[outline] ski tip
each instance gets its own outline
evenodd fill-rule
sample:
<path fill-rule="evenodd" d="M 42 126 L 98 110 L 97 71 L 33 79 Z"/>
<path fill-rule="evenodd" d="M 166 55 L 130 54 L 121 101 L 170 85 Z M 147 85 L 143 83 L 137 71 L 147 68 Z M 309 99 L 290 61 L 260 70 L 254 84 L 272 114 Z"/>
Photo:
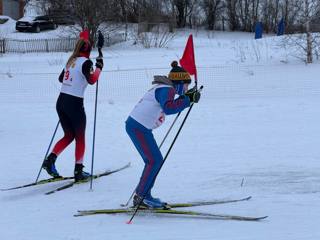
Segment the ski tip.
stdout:
<path fill-rule="evenodd" d="M 130 220 L 125 223 L 127 224 L 132 224 L 132 221 Z"/>

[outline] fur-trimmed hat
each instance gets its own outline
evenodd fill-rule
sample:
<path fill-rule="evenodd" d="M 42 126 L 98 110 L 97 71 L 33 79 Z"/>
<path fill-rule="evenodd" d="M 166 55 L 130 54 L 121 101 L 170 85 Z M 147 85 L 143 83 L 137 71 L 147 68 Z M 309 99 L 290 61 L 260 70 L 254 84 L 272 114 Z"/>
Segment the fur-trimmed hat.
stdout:
<path fill-rule="evenodd" d="M 171 64 L 172 69 L 171 70 L 168 76 L 168 77 L 174 84 L 185 83 L 191 83 L 191 78 L 189 73 L 185 70 L 182 67 L 178 66 L 178 62 L 177 61 L 173 61 Z"/>

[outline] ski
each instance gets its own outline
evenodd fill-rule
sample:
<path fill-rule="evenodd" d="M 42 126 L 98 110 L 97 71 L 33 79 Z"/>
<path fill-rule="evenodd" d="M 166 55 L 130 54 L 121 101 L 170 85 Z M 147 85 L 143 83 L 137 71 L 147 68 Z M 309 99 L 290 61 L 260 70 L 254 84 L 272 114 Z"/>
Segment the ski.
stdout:
<path fill-rule="evenodd" d="M 180 203 L 167 203 L 165 207 L 165 209 L 182 208 L 194 207 L 201 206 L 212 205 L 223 204 L 239 202 L 251 200 L 250 199 L 253 197 L 249 196 L 248 197 L 236 199 L 223 199 L 219 200 L 203 201 L 190 202 Z M 99 212 L 108 211 L 106 212 L 112 211 L 109 209 L 101 209 L 97 210 L 87 210 L 84 212 Z M 132 209 L 135 207 L 131 206 L 133 207 L 116 209 L 116 211 L 117 211 L 121 209 L 127 210 L 125 209 Z M 147 210 L 143 208 L 142 208 L 138 210 Z"/>
<path fill-rule="evenodd" d="M 183 203 L 168 203 L 168 207 L 171 208 L 177 208 L 192 207 L 201 206 L 212 205 L 223 204 L 239 202 L 243 201 L 247 201 L 251 199 L 253 197 L 249 196 L 248 197 L 237 199 L 224 199 L 220 200 L 204 201 L 191 202 Z"/>
<path fill-rule="evenodd" d="M 74 179 L 74 177 L 59 177 L 57 178 L 50 178 L 41 180 L 37 182 L 27 184 L 19 186 L 9 188 L 1 189 L 0 190 L 2 191 L 6 191 L 18 189 L 25 188 L 29 187 L 34 186 L 50 183 L 54 182 L 58 182 L 61 181 Z"/>
<path fill-rule="evenodd" d="M 89 178 L 85 181 L 74 182 L 74 181 L 64 185 L 55 189 L 45 193 L 47 195 L 48 195 L 67 189 L 73 187 L 75 185 L 86 183 L 90 181 L 92 179 L 90 178 Z M 93 179 L 95 179 L 112 174 L 118 172 L 127 168 L 130 167 L 130 161 L 129 163 L 122 167 L 114 170 L 108 171 L 103 172 L 103 173 L 93 175 Z"/>
<path fill-rule="evenodd" d="M 45 193 L 47 195 L 53 194 L 53 193 L 57 192 L 73 187 L 75 185 L 86 183 L 90 181 L 92 179 L 90 178 L 86 179 L 88 180 L 78 181 L 80 182 L 75 182 L 73 181 L 62 186 L 50 191 Z M 105 171 L 105 172 L 98 174 L 93 175 L 93 179 L 95 179 L 112 174 L 113 173 L 115 172 L 113 171 Z"/>
<path fill-rule="evenodd" d="M 202 212 L 192 211 L 185 211 L 169 209 L 140 209 L 138 213 L 140 215 L 152 215 L 157 216 L 161 215 L 168 216 L 185 217 L 192 218 L 209 219 L 216 220 L 226 220 L 249 221 L 256 221 L 263 220 L 269 216 L 261 216 L 257 217 L 247 216 L 243 216 L 223 214 L 215 214 Z M 133 208 L 129 208 L 125 209 L 108 209 L 98 210 L 78 211 L 78 213 L 74 215 L 75 217 L 92 215 L 105 214 L 113 215 L 116 214 L 127 214 L 129 215 L 133 213 L 135 209 Z"/>

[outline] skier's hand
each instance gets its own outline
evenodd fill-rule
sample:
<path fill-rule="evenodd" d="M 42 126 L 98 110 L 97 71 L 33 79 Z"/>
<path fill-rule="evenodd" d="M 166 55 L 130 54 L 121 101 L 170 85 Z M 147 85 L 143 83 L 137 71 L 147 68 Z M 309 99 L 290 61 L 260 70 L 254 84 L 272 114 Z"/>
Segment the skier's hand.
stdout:
<path fill-rule="evenodd" d="M 96 65 L 96 67 L 101 69 L 102 70 L 104 65 L 103 60 L 102 58 L 97 58 L 96 61 L 95 67 Z"/>
<path fill-rule="evenodd" d="M 195 88 L 192 88 L 185 93 L 186 96 L 189 97 L 191 103 L 198 103 L 200 99 L 201 95 L 199 91 L 194 87 Z"/>

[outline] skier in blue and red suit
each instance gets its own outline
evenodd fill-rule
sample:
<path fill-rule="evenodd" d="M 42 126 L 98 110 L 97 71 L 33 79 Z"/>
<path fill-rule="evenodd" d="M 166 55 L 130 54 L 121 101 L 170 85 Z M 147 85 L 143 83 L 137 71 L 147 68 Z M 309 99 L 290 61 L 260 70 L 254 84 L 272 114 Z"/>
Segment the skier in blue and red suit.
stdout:
<path fill-rule="evenodd" d="M 133 202 L 135 207 L 141 200 L 144 196 L 144 199 L 141 205 L 150 208 L 160 208 L 165 207 L 166 203 L 157 198 L 152 197 L 151 190 L 154 184 L 156 175 L 163 162 L 163 157 L 155 140 L 153 135 L 152 130 L 160 126 L 165 121 L 165 115 L 177 114 L 186 108 L 189 107 L 192 102 L 198 102 L 200 98 L 200 93 L 194 89 L 187 91 L 191 80 L 189 73 L 185 71 L 182 67 L 178 66 L 177 61 L 173 61 L 171 65 L 172 67 L 168 77 L 164 76 L 154 76 L 153 86 L 142 98 L 136 105 L 126 121 L 126 130 L 132 141 L 142 158 L 145 164 L 139 183 L 135 191 Z M 175 98 L 176 94 L 180 97 Z"/>
<path fill-rule="evenodd" d="M 103 59 L 96 59 L 95 70 L 93 67 L 93 63 L 89 58 L 91 50 L 91 44 L 87 37 L 85 38 L 80 38 L 77 42 L 74 51 L 68 60 L 66 65 L 59 76 L 59 80 L 62 84 L 61 91 L 56 104 L 56 108 L 62 128 L 64 132 L 64 136 L 56 143 L 52 151 L 44 161 L 42 167 L 46 170 L 48 174 L 56 178 L 60 177 L 60 176 L 55 166 L 56 159 L 69 144 L 75 139 L 75 164 L 74 173 L 75 181 L 81 181 L 89 178 L 91 175 L 83 170 L 83 161 L 85 149 L 86 114 L 84 108 L 84 94 L 88 84 L 92 85 L 97 82 L 101 73 L 103 66 Z"/>

